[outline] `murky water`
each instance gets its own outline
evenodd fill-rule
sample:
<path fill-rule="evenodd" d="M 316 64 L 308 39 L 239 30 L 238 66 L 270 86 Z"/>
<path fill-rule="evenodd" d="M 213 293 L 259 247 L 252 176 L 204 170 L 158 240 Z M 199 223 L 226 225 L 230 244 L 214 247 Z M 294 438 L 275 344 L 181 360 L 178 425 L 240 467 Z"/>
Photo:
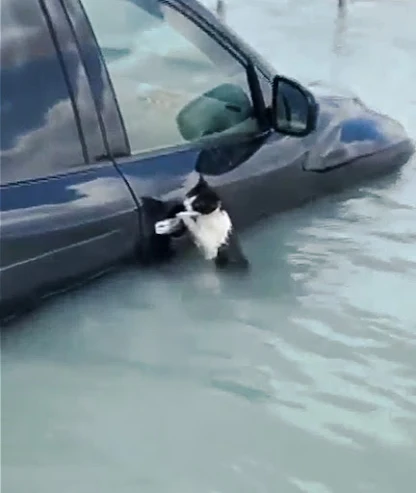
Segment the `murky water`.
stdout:
<path fill-rule="evenodd" d="M 2 480 L 4 493 L 176 492 L 181 493 L 357 493 L 411 493 L 416 482 L 416 167 L 415 159 L 399 175 L 328 199 L 263 223 L 242 238 L 253 265 L 253 275 L 243 283 L 218 275 L 195 254 L 157 272 L 124 272 L 55 301 L 2 338 Z M 336 21 L 336 0 L 228 0 L 227 21 L 284 72 L 305 81 L 330 81 L 359 93 L 369 104 L 401 120 L 416 138 L 416 29 L 416 3 L 412 0 L 353 1 L 345 17 Z"/>

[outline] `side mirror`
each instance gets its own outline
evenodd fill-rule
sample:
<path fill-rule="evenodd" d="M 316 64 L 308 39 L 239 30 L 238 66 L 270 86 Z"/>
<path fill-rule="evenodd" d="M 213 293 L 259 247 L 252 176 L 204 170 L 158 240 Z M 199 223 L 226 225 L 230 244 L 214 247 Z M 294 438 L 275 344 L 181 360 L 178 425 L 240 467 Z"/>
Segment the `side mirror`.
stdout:
<path fill-rule="evenodd" d="M 318 105 L 313 95 L 299 83 L 293 80 L 280 76 L 275 76 L 273 80 L 273 91 L 271 115 L 272 120 L 271 124 L 275 131 L 287 135 L 298 137 L 307 136 L 316 129 L 318 113 Z"/>

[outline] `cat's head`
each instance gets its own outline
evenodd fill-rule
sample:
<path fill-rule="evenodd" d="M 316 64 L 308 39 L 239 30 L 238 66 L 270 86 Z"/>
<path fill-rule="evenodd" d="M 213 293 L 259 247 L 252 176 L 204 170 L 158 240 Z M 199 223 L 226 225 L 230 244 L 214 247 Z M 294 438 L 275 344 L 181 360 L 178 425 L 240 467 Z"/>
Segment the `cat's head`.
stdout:
<path fill-rule="evenodd" d="M 199 181 L 186 195 L 184 203 L 185 208 L 190 212 L 198 212 L 199 214 L 206 215 L 210 214 L 221 207 L 221 203 L 220 199 L 213 189 L 209 186 L 202 176 L 200 175 Z"/>

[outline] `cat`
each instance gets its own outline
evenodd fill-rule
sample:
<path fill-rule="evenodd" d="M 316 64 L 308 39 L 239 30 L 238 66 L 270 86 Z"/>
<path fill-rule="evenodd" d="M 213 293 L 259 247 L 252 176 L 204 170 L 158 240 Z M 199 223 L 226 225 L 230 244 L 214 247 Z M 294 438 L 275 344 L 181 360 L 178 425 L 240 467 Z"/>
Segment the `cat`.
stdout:
<path fill-rule="evenodd" d="M 218 268 L 232 268 L 245 269 L 249 268 L 249 262 L 243 252 L 236 232 L 229 215 L 217 193 L 210 187 L 204 178 L 200 175 L 198 183 L 187 192 L 180 211 L 176 212 L 176 217 L 181 219 L 192 239 L 207 260 L 212 260 Z"/>

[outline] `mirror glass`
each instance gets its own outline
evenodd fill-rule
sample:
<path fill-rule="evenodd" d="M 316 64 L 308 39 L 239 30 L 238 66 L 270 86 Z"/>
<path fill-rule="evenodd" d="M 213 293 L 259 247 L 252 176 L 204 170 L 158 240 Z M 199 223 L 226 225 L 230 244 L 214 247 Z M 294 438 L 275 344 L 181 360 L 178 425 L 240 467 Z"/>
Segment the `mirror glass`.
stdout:
<path fill-rule="evenodd" d="M 276 130 L 292 135 L 303 135 L 311 131 L 310 126 L 312 107 L 311 109 L 310 102 L 303 89 L 290 81 L 279 79 L 274 94 L 275 99 L 274 104 L 275 110 L 274 115 Z"/>

